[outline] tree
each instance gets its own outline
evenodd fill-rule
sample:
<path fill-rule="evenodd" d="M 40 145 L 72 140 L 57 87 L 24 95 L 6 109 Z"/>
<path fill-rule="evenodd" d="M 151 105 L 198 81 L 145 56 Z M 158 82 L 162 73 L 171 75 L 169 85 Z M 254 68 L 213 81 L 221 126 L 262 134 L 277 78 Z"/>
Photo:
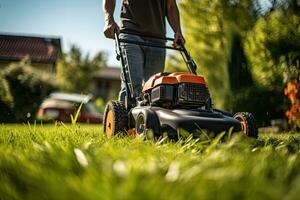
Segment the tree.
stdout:
<path fill-rule="evenodd" d="M 267 125 L 271 118 L 282 117 L 285 104 L 283 96 L 284 80 L 290 77 L 299 77 L 299 44 L 300 46 L 299 37 L 300 32 L 299 25 L 299 14 L 300 6 L 297 0 L 267 0 L 263 2 L 259 0 L 196 0 L 190 1 L 186 0 L 182 0 L 180 4 L 185 34 L 188 46 L 197 63 L 201 66 L 200 71 L 206 78 L 216 106 L 226 108 L 234 112 L 241 110 L 246 110 L 256 113 L 261 123 Z"/>
<path fill-rule="evenodd" d="M 241 36 L 237 33 L 236 33 L 232 35 L 230 50 L 230 54 L 228 60 L 227 67 L 228 65 L 229 80 L 230 88 L 232 92 L 238 92 L 236 91 L 244 88 L 253 86 L 253 81 L 252 76 L 247 58 L 246 57 L 244 50 Z"/>
<path fill-rule="evenodd" d="M 255 81 L 260 84 L 267 87 L 272 87 L 276 86 L 283 87 L 285 77 L 295 76 L 299 76 L 300 60 L 300 16 L 291 12 L 287 12 L 283 9 L 278 9 L 271 12 L 267 17 L 263 17 L 258 20 L 253 30 L 248 34 L 245 46 L 249 60 L 250 60 Z"/>
<path fill-rule="evenodd" d="M 79 47 L 72 45 L 70 51 L 66 53 L 64 53 L 57 66 L 57 78 L 60 84 L 60 88 L 65 91 L 72 92 L 83 93 L 87 93 L 91 92 L 92 88 L 92 84 L 93 73 L 98 70 L 102 67 L 106 66 L 106 55 L 101 52 L 97 53 L 93 58 L 90 58 L 89 54 L 83 55 Z"/>
<path fill-rule="evenodd" d="M 231 65 L 235 63 L 231 57 L 231 55 L 235 55 L 237 53 L 230 50 L 240 51 L 238 50 L 243 49 L 241 44 L 239 49 L 235 48 L 231 48 L 232 44 L 233 36 L 238 36 L 242 44 L 244 36 L 248 30 L 252 28 L 258 15 L 254 3 L 250 0 L 234 0 L 196 0 L 190 1 L 186 0 L 182 0 L 180 6 L 183 20 L 184 29 L 188 46 L 197 63 L 201 66 L 199 72 L 204 75 L 208 82 L 209 87 L 214 100 L 214 104 L 219 107 L 226 107 L 225 102 L 230 97 L 231 91 L 231 83 L 230 79 L 232 78 L 231 69 L 228 70 L 228 64 Z M 243 69 L 243 66 L 247 66 L 247 64 L 239 63 L 239 65 L 234 65 Z M 239 72 L 247 72 L 247 70 L 236 70 Z"/>
<path fill-rule="evenodd" d="M 288 117 L 290 122 L 297 122 L 295 113 L 299 108 L 299 93 L 297 96 L 292 88 L 297 88 L 299 86 L 300 72 L 300 15 L 299 11 L 300 7 L 296 4 L 294 0 L 288 1 L 271 1 L 271 5 L 270 10 L 263 15 L 256 23 L 254 29 L 247 34 L 245 45 L 246 51 L 255 83 L 266 91 L 269 95 L 269 101 L 273 101 L 274 105 L 270 106 L 273 102 L 264 101 L 265 108 L 269 107 L 268 113 L 272 112 L 273 117 L 283 117 L 283 111 L 287 109 L 286 101 L 283 92 L 284 91 L 291 101 L 290 110 L 286 112 L 286 116 Z"/>

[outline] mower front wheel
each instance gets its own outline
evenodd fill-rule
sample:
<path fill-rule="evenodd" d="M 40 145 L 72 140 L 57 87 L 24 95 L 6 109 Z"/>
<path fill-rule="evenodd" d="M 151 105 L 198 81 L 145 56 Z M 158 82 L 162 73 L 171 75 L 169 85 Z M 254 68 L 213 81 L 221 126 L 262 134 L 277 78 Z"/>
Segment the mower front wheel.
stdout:
<path fill-rule="evenodd" d="M 110 138 L 115 135 L 119 135 L 126 134 L 128 125 L 128 115 L 127 110 L 123 102 L 117 101 L 109 101 L 106 106 L 104 113 L 104 134 L 108 137 Z"/>
<path fill-rule="evenodd" d="M 246 112 L 239 112 L 234 115 L 234 118 L 238 120 L 241 124 L 241 128 L 243 133 L 248 136 L 250 137 L 257 138 L 258 136 L 258 129 L 256 123 L 255 116 L 254 118 L 253 114 Z"/>
<path fill-rule="evenodd" d="M 159 124 L 156 116 L 152 115 L 151 116 L 144 113 L 139 113 L 136 119 L 135 124 L 135 128 L 137 135 L 141 136 L 145 136 L 146 139 L 150 140 L 154 140 L 158 138 L 159 134 Z"/>

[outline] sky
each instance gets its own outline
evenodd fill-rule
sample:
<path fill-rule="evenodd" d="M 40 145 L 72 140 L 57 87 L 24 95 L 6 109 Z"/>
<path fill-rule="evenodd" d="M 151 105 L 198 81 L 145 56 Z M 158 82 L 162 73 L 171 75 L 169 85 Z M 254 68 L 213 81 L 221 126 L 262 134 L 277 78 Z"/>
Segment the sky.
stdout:
<path fill-rule="evenodd" d="M 114 41 L 110 39 L 105 38 L 103 34 L 104 20 L 102 9 L 102 0 L 0 0 L 0 33 L 9 34 L 59 37 L 62 41 L 62 50 L 67 52 L 71 44 L 76 44 L 82 49 L 85 54 L 88 53 L 92 56 L 100 51 L 105 52 L 108 56 L 108 65 L 114 67 L 119 65 L 118 61 L 115 58 Z M 120 12 L 122 0 L 116 0 L 115 21 L 120 22 Z M 167 26 L 167 35 L 172 37 L 171 27 Z M 263 2 L 268 2 L 265 0 L 260 0 Z"/>
<path fill-rule="evenodd" d="M 108 65 L 114 67 L 119 65 L 118 61 L 116 61 L 114 52 L 114 40 L 106 39 L 103 34 L 104 20 L 102 9 L 102 0 L 0 0 L 0 33 L 10 34 L 25 35 L 59 37 L 62 41 L 62 50 L 67 51 L 71 44 L 76 44 L 82 49 L 84 53 L 89 53 L 91 56 L 100 51 L 108 53 Z M 118 23 L 120 19 L 121 0 L 117 0 L 115 15 L 115 19 Z M 168 33 L 170 33 L 170 29 L 168 26 Z"/>

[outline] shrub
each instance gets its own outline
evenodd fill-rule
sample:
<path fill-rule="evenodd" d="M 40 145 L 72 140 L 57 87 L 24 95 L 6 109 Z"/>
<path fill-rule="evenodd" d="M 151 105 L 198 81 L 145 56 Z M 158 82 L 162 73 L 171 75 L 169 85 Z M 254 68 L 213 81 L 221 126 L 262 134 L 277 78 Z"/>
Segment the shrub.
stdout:
<path fill-rule="evenodd" d="M 2 73 L 1 83 L 6 89 L 1 89 L 1 104 L 6 110 L 2 113 L 1 122 L 9 122 L 13 120 L 15 122 L 23 122 L 30 121 L 34 120 L 35 113 L 37 112 L 39 106 L 44 98 L 52 91 L 56 89 L 56 85 L 54 82 L 54 77 L 48 73 L 37 69 L 32 67 L 29 62 L 25 60 L 19 63 L 10 65 L 3 70 Z M 9 119 L 12 117 L 14 119 Z M 13 116 L 10 114 L 13 113 Z"/>
<path fill-rule="evenodd" d="M 300 82 L 296 80 L 291 80 L 287 85 L 284 91 L 285 95 L 289 98 L 291 104 L 289 110 L 285 113 L 288 119 L 290 124 L 291 124 L 292 128 L 299 129 L 300 129 Z"/>
<path fill-rule="evenodd" d="M 0 108 L 1 112 L 0 117 L 0 122 L 6 121 L 7 122 L 12 122 L 14 118 L 13 111 L 12 113 L 13 102 L 13 98 L 10 92 L 9 86 L 7 81 L 4 78 L 2 74 L 0 74 Z"/>
<path fill-rule="evenodd" d="M 230 99 L 228 102 L 228 107 L 231 108 L 232 113 L 245 111 L 253 113 L 255 115 L 257 122 L 259 126 L 266 126 L 270 125 L 270 119 L 283 118 L 284 114 L 285 106 L 285 98 L 283 94 L 283 89 L 277 88 L 273 88 L 269 89 L 261 87 L 253 86 L 252 87 L 248 87 L 237 91 L 232 94 Z"/>

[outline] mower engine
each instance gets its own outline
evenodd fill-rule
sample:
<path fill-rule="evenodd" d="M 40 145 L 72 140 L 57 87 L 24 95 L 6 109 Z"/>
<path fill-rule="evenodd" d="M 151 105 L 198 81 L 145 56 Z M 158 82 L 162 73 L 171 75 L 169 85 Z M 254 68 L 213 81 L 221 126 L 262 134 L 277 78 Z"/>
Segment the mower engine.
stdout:
<path fill-rule="evenodd" d="M 189 107 L 196 108 L 204 106 L 209 102 L 210 96 L 206 83 L 203 77 L 194 75 L 194 74 L 186 72 L 178 72 L 174 73 L 159 73 L 153 76 L 146 82 L 144 86 L 143 91 L 150 99 L 150 104 L 152 105 L 164 107 Z"/>

